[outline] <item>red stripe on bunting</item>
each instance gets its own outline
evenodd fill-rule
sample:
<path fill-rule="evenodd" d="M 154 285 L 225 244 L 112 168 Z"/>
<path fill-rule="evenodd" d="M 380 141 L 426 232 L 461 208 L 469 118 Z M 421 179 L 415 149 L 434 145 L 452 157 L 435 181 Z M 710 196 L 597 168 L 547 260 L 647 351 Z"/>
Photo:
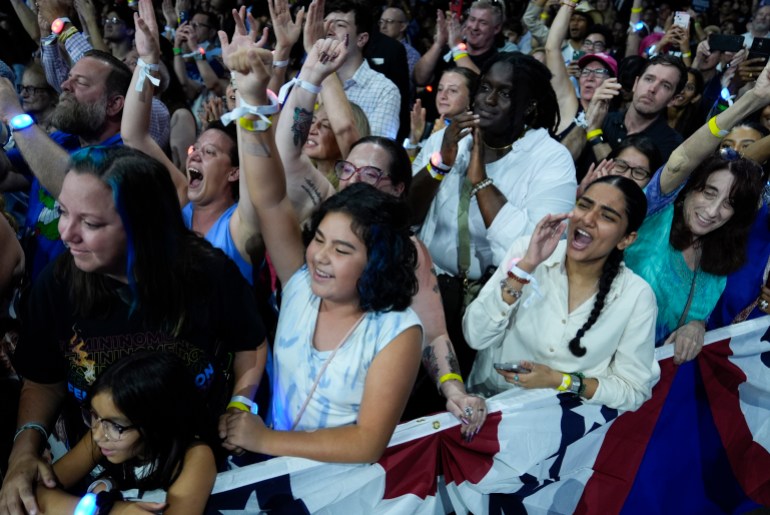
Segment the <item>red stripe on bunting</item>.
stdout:
<path fill-rule="evenodd" d="M 758 503 L 770 506 L 770 453 L 755 441 L 741 409 L 738 387 L 746 381 L 746 375 L 737 365 L 728 359 L 733 354 L 730 345 L 730 340 L 728 339 L 706 346 L 703 350 L 699 360 L 700 370 L 716 427 L 720 435 L 734 474 L 747 496 Z"/>
<path fill-rule="evenodd" d="M 673 357 L 658 362 L 661 368 L 661 378 L 653 390 L 652 397 L 641 406 L 637 411 L 624 413 L 613 422 L 605 437 L 593 467 L 594 471 L 587 483 L 575 512 L 576 514 L 601 513 L 619 513 L 634 483 L 635 477 L 643 458 L 649 441 L 676 374 L 677 368 L 673 363 Z"/>

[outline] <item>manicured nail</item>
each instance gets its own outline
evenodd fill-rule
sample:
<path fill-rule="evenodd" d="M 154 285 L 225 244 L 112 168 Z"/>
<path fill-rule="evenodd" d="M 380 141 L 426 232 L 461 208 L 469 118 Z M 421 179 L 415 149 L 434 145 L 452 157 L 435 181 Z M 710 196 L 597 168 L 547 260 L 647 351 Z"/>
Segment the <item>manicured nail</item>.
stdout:
<path fill-rule="evenodd" d="M 469 423 L 469 422 L 466 418 L 462 417 L 461 416 L 461 420 L 463 424 L 468 425 Z"/>

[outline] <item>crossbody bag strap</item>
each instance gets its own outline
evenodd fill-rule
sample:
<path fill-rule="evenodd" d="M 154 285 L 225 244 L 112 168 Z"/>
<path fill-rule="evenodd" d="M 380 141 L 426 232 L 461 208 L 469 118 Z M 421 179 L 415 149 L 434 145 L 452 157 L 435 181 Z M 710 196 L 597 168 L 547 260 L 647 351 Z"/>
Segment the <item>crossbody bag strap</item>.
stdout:
<path fill-rule="evenodd" d="M 459 275 L 465 285 L 471 262 L 469 219 L 469 213 L 472 185 L 470 181 L 467 177 L 464 177 L 460 194 L 457 219 L 458 223 L 458 267 Z"/>

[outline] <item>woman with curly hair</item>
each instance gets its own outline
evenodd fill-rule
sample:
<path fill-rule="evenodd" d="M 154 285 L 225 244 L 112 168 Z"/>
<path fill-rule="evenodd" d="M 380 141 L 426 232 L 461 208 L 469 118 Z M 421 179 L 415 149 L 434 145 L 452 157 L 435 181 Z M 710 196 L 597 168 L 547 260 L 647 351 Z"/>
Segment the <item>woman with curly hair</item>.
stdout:
<path fill-rule="evenodd" d="M 498 269 L 465 314 L 463 326 L 468 343 L 479 351 L 469 381 L 472 390 L 488 396 L 515 386 L 527 388 L 550 388 L 575 393 L 587 402 L 603 404 L 614 409 L 635 410 L 649 397 L 660 372 L 654 354 L 654 331 L 657 308 L 651 288 L 623 264 L 624 250 L 634 242 L 646 212 L 646 199 L 640 188 L 632 180 L 619 176 L 605 176 L 591 183 L 569 214 L 548 215 L 540 221 L 531 237 L 516 240 Z M 567 228 L 567 240 L 560 239 Z"/>

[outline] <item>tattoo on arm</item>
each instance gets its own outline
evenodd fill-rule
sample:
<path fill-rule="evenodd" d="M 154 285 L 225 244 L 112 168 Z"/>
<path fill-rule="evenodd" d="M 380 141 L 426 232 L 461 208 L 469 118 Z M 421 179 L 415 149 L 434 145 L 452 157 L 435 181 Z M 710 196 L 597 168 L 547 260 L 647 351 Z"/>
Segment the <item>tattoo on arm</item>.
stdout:
<path fill-rule="evenodd" d="M 428 345 L 423 351 L 422 359 L 423 365 L 427 370 L 429 375 L 434 381 L 438 381 L 438 376 L 439 370 L 438 365 L 438 361 L 436 356 L 432 345 Z"/>
<path fill-rule="evenodd" d="M 305 179 L 305 183 L 301 185 L 302 188 L 311 200 L 314 206 L 316 206 L 320 204 L 322 200 L 321 198 L 321 194 L 316 185 L 311 179 Z"/>
<path fill-rule="evenodd" d="M 459 362 L 456 357 L 451 348 L 451 343 L 448 339 L 445 342 L 447 346 L 448 350 L 446 357 L 451 373 L 455 373 L 460 374 L 460 369 Z"/>
<path fill-rule="evenodd" d="M 312 121 L 312 112 L 298 106 L 294 111 L 293 123 L 291 129 L 295 146 L 302 146 L 307 139 Z"/>

